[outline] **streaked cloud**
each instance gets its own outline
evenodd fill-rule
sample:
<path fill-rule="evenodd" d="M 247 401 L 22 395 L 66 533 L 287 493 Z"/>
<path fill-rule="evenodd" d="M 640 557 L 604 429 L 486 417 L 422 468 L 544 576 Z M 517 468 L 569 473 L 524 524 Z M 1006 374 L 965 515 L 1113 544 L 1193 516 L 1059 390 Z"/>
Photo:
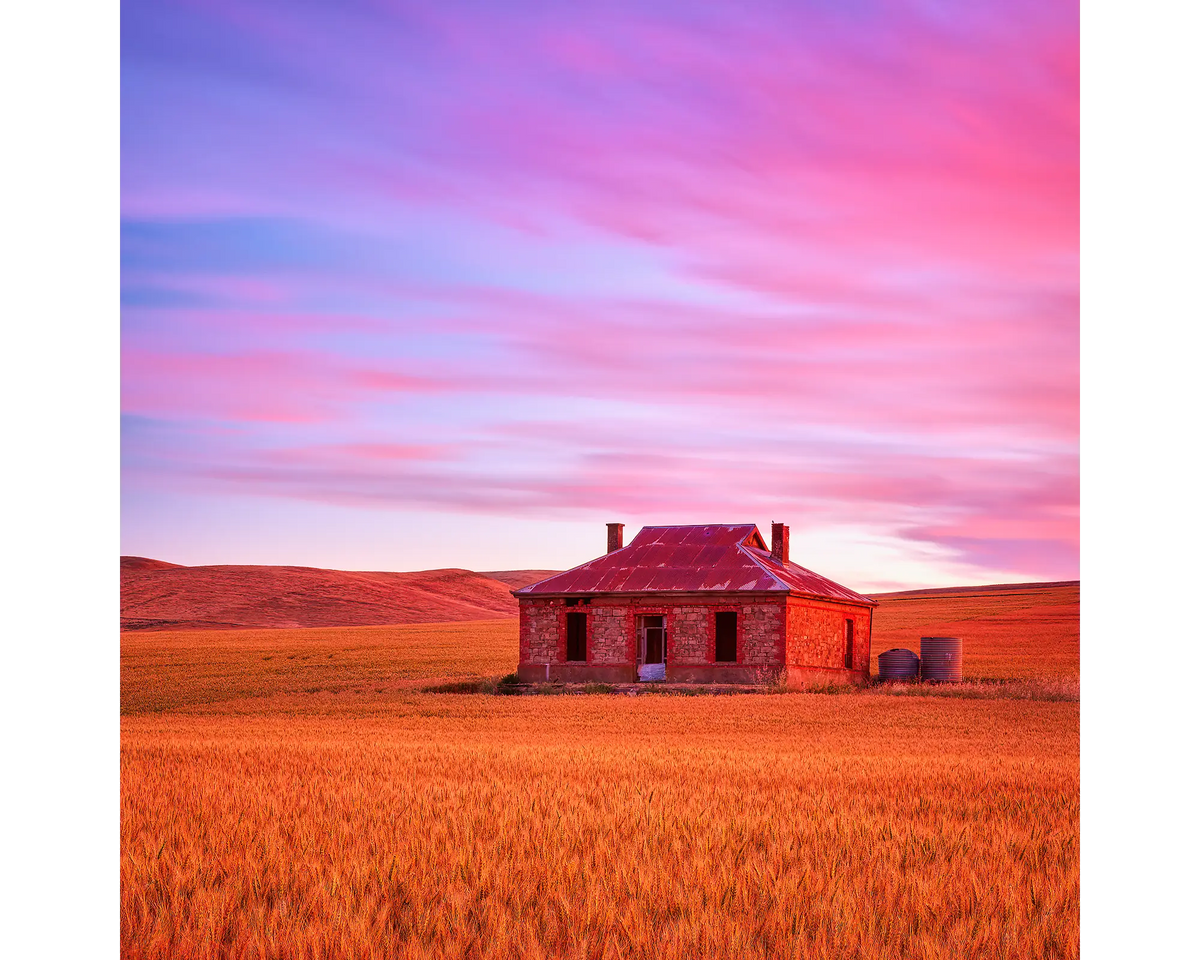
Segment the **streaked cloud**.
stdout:
<path fill-rule="evenodd" d="M 1078 18 L 1073 4 L 640 4 L 588 10 L 521 3 L 304 6 L 270 3 L 128 4 L 123 17 L 124 411 L 157 427 L 126 434 L 127 485 L 132 489 L 204 491 L 208 497 L 257 495 L 295 504 L 351 504 L 362 510 L 422 509 L 512 518 L 513 528 L 559 520 L 698 521 L 769 515 L 864 543 L 861 582 L 904 582 L 904 563 L 886 574 L 866 566 L 911 551 L 910 577 L 1059 579 L 1078 575 Z M 514 553 L 511 566 L 541 566 L 541 559 Z"/>

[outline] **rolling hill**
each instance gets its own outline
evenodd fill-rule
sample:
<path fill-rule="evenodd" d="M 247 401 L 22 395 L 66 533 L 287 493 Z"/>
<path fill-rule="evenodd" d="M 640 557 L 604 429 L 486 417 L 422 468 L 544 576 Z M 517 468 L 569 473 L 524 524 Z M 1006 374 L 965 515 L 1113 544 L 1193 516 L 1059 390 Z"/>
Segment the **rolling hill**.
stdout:
<path fill-rule="evenodd" d="M 517 604 L 509 590 L 542 576 L 522 581 L 525 571 L 503 571 L 512 578 L 508 581 L 463 569 L 443 569 L 404 573 L 343 571 L 293 566 L 185 566 L 139 557 L 121 557 L 121 624 L 123 630 L 161 630 L 349 626 L 482 620 L 517 616 Z"/>

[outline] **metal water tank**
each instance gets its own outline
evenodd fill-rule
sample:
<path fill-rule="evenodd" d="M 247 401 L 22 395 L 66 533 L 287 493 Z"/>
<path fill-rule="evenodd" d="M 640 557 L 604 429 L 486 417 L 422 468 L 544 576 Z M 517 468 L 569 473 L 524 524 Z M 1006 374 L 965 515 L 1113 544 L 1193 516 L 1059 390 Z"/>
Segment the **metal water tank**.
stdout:
<path fill-rule="evenodd" d="M 962 638 L 944 637 L 921 637 L 921 677 L 925 680 L 958 682 L 962 680 Z"/>
<path fill-rule="evenodd" d="M 878 676 L 880 680 L 915 680 L 918 676 L 920 665 L 920 658 L 910 650 L 902 648 L 895 648 L 880 654 L 878 658 Z"/>

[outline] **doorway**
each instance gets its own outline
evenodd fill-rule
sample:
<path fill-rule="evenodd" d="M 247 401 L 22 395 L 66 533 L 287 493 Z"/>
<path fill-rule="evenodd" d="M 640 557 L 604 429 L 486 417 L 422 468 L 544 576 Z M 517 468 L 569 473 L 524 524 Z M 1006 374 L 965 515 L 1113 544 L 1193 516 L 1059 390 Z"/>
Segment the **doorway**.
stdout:
<path fill-rule="evenodd" d="M 665 680 L 665 615 L 644 615 L 638 617 L 638 676 L 640 680 Z"/>

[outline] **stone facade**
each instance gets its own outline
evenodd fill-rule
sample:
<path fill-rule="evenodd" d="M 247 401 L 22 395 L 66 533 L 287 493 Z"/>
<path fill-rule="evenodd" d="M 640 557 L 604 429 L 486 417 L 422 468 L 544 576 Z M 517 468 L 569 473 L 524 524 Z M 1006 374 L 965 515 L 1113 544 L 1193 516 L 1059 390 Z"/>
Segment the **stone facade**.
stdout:
<path fill-rule="evenodd" d="M 544 664 L 558 661 L 560 642 L 565 660 L 565 627 L 564 608 L 561 601 L 536 599 L 520 601 L 519 649 L 520 663 L 533 663 Z"/>
<path fill-rule="evenodd" d="M 712 662 L 713 632 L 712 618 L 707 605 L 691 604 L 672 608 L 668 630 L 668 659 L 673 663 L 698 665 Z"/>
<path fill-rule="evenodd" d="M 841 679 L 864 680 L 869 677 L 871 609 L 857 605 L 787 596 L 740 598 L 690 595 L 673 598 L 627 597 L 595 597 L 568 607 L 564 598 L 521 598 L 520 603 L 520 676 L 529 681 L 543 680 L 629 682 L 637 678 L 637 617 L 656 614 L 665 617 L 667 636 L 665 656 L 668 681 L 769 683 L 786 677 L 790 685 Z M 737 611 L 737 663 L 715 662 L 715 615 L 721 611 Z M 571 663 L 566 660 L 566 615 L 570 612 L 587 614 L 587 662 Z M 853 667 L 845 670 L 846 620 L 854 622 Z"/>
<path fill-rule="evenodd" d="M 744 604 L 739 619 L 739 636 L 738 663 L 754 666 L 783 665 L 785 652 L 784 619 L 784 602 L 766 603 Z"/>
<path fill-rule="evenodd" d="M 850 620 L 854 623 L 853 660 L 851 671 L 865 679 L 869 676 L 870 663 L 871 609 L 855 605 L 791 597 L 787 604 L 787 639 L 786 662 L 790 668 L 797 667 L 844 671 L 846 650 L 846 621 Z"/>
<path fill-rule="evenodd" d="M 588 662 L 599 664 L 623 664 L 629 662 L 629 652 L 627 640 L 627 617 L 625 609 L 618 606 L 593 603 L 591 606 L 579 608 L 582 612 L 588 612 Z"/>

